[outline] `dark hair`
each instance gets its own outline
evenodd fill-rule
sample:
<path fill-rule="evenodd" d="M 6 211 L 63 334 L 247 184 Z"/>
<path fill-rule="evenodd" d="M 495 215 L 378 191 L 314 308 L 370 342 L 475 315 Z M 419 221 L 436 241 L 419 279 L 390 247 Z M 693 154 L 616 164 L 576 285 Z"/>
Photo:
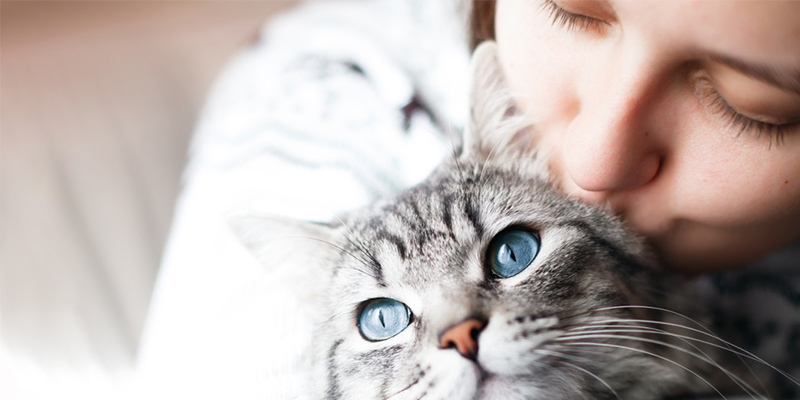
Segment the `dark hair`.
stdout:
<path fill-rule="evenodd" d="M 495 0 L 472 0 L 472 5 L 470 19 L 470 45 L 473 50 L 481 41 L 489 39 L 494 39 L 495 34 L 494 30 L 495 8 Z"/>

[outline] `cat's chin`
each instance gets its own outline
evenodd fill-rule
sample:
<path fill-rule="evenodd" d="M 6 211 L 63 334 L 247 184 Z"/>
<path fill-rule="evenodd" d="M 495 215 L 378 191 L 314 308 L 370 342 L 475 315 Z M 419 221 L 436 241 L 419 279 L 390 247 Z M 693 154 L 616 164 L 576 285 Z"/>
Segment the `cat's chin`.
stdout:
<path fill-rule="evenodd" d="M 514 364 L 513 360 L 505 357 L 496 357 L 497 353 L 504 353 L 520 352 L 519 348 L 508 349 L 503 347 L 504 352 L 498 350 L 493 342 L 482 340 L 481 344 L 487 345 L 475 361 L 466 359 L 451 349 L 441 350 L 437 362 L 439 369 L 448 371 L 447 383 L 442 385 L 449 394 L 446 398 L 455 400 L 468 399 L 493 400 L 519 400 L 535 398 L 556 399 L 546 395 L 545 390 L 538 385 L 533 377 L 526 375 L 520 375 L 518 371 L 529 371 L 529 367 Z M 495 353 L 495 356 L 488 356 L 487 353 Z"/>
<path fill-rule="evenodd" d="M 532 392 L 533 388 L 529 387 L 521 388 L 517 386 L 520 382 L 516 382 L 512 377 L 506 377 L 495 375 L 484 375 L 480 382 L 478 389 L 479 394 L 477 398 L 483 400 L 501 400 L 527 399 L 532 398 Z"/>
<path fill-rule="evenodd" d="M 508 397 L 508 392 L 509 384 L 513 380 L 487 372 L 480 364 L 473 361 L 469 361 L 457 355 L 451 354 L 446 355 L 447 362 L 440 365 L 450 364 L 444 368 L 450 371 L 453 378 L 450 383 L 452 386 L 447 397 L 454 400 L 469 399 L 483 399 L 487 400 L 502 399 L 511 399 L 514 397 Z"/>
<path fill-rule="evenodd" d="M 474 380 L 475 388 L 474 392 L 478 396 L 470 396 L 469 399 L 494 400 L 502 400 L 525 399 L 530 398 L 528 390 L 522 391 L 518 390 L 517 385 L 520 383 L 513 377 L 506 376 L 489 373 L 477 364 L 473 363 L 471 369 L 476 379 Z"/>
<path fill-rule="evenodd" d="M 493 375 L 484 374 L 479 384 L 478 388 L 481 399 L 488 399 L 497 398 L 508 388 L 506 379 Z"/>

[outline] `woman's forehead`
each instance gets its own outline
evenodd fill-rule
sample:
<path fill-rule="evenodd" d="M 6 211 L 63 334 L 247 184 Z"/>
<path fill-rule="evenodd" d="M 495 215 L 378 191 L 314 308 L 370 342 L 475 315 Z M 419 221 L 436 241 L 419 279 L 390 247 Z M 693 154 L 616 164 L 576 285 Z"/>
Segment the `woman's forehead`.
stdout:
<path fill-rule="evenodd" d="M 644 28 L 664 41 L 671 41 L 691 47 L 695 50 L 706 50 L 718 53 L 739 55 L 752 60 L 768 60 L 783 64 L 800 63 L 800 1 L 786 0 L 760 1 L 719 1 L 675 0 L 666 1 L 656 0 L 651 1 L 631 0 L 608 0 L 624 27 L 632 24 Z"/>

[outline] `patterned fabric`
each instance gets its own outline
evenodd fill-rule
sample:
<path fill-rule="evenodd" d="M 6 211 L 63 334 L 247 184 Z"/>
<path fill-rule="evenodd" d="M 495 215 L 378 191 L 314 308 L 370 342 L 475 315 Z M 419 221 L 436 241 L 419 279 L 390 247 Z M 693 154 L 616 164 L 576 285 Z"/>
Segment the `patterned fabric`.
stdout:
<path fill-rule="evenodd" d="M 718 274 L 704 278 L 704 288 L 713 321 L 711 329 L 730 342 L 747 350 L 795 378 L 800 380 L 800 245 L 794 245 L 742 270 Z M 777 388 L 771 394 L 774 399 L 800 398 L 800 386 L 785 379 L 777 379 L 776 382 L 764 382 Z"/>
<path fill-rule="evenodd" d="M 245 209 L 307 220 L 329 220 L 345 210 L 354 209 L 420 181 L 458 145 L 458 135 L 467 115 L 468 54 L 464 13 L 455 0 L 314 1 L 266 24 L 259 42 L 237 56 L 218 81 L 197 128 L 183 190 L 153 298 L 140 353 L 140 366 L 146 392 L 155 391 L 158 397 L 191 398 L 286 399 L 303 398 L 302 353 L 310 339 L 308 320 L 303 317 L 303 307 L 281 276 L 262 270 L 227 228 L 227 215 Z M 717 327 L 781 368 L 800 377 L 800 252 L 796 249 L 766 262 L 777 267 L 756 266 L 750 269 L 706 278 L 703 287 L 717 313 Z"/>

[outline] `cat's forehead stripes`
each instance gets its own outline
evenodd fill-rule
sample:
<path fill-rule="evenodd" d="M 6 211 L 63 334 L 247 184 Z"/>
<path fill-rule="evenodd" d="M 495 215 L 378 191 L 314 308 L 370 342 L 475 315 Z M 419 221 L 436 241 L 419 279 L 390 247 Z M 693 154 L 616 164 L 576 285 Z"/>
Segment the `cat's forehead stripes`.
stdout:
<path fill-rule="evenodd" d="M 484 169 L 472 167 L 439 179 L 435 179 L 417 187 L 375 210 L 353 224 L 354 237 L 362 238 L 357 242 L 350 242 L 355 251 L 363 254 L 375 280 L 379 285 L 384 286 L 387 279 L 386 263 L 402 263 L 413 260 L 408 266 L 427 260 L 425 269 L 411 271 L 416 275 L 429 275 L 436 280 L 441 272 L 449 272 L 447 260 L 461 255 L 479 242 L 487 240 L 486 233 L 496 231 L 499 223 L 496 217 L 508 211 L 496 208 L 507 208 L 517 200 L 494 195 L 499 192 L 493 179 L 481 175 Z M 523 182 L 514 182 L 520 187 L 514 194 L 522 197 L 530 187 Z M 484 193 L 488 193 L 491 201 L 497 201 L 502 204 L 485 204 Z M 510 182 L 499 182 L 506 190 Z M 409 271 L 394 271 L 404 275 Z M 519 199 L 523 204 L 526 199 Z"/>
<path fill-rule="evenodd" d="M 478 208 L 473 203 L 474 199 L 449 193 L 436 193 L 430 190 L 420 189 L 382 209 L 379 217 L 374 217 L 361 224 L 358 230 L 361 235 L 366 237 L 365 241 L 376 247 L 387 245 L 392 248 L 400 259 L 404 260 L 413 254 L 419 254 L 430 242 L 445 241 L 461 241 L 479 236 L 483 233 L 484 228 L 480 221 Z"/>
<path fill-rule="evenodd" d="M 360 234 L 351 230 L 342 230 L 340 232 L 343 236 L 347 244 L 340 255 L 344 260 L 348 259 L 356 263 L 340 262 L 334 267 L 331 276 L 336 277 L 341 271 L 342 267 L 347 266 L 352 270 L 359 274 L 370 276 L 380 287 L 386 287 L 385 279 L 383 275 L 383 269 L 379 261 L 373 254 L 373 252 L 367 244 L 355 238 Z"/>
<path fill-rule="evenodd" d="M 497 233 L 513 225 L 524 226 L 543 234 L 543 250 L 538 260 L 527 273 L 508 281 L 507 286 L 522 282 L 543 266 L 531 279 L 542 280 L 544 274 L 563 268 L 560 264 L 576 266 L 574 262 L 584 257 L 585 246 L 592 247 L 592 252 L 603 252 L 623 265 L 636 265 L 632 260 L 624 259 L 628 250 L 616 240 L 606 216 L 599 217 L 597 210 L 582 207 L 564 199 L 550 188 L 544 180 L 492 165 L 477 163 L 473 165 L 462 164 L 443 168 L 438 178 L 431 179 L 351 221 L 352 236 L 360 239 L 350 243 L 351 251 L 359 254 L 360 262 L 348 262 L 340 266 L 362 275 L 365 268 L 373 280 L 363 283 L 364 290 L 410 286 L 420 289 L 441 284 L 442 279 L 463 283 L 470 282 L 479 284 L 492 279 L 486 272 L 483 249 Z M 361 282 L 351 272 L 348 279 Z M 558 279 L 544 278 L 554 283 Z"/>

